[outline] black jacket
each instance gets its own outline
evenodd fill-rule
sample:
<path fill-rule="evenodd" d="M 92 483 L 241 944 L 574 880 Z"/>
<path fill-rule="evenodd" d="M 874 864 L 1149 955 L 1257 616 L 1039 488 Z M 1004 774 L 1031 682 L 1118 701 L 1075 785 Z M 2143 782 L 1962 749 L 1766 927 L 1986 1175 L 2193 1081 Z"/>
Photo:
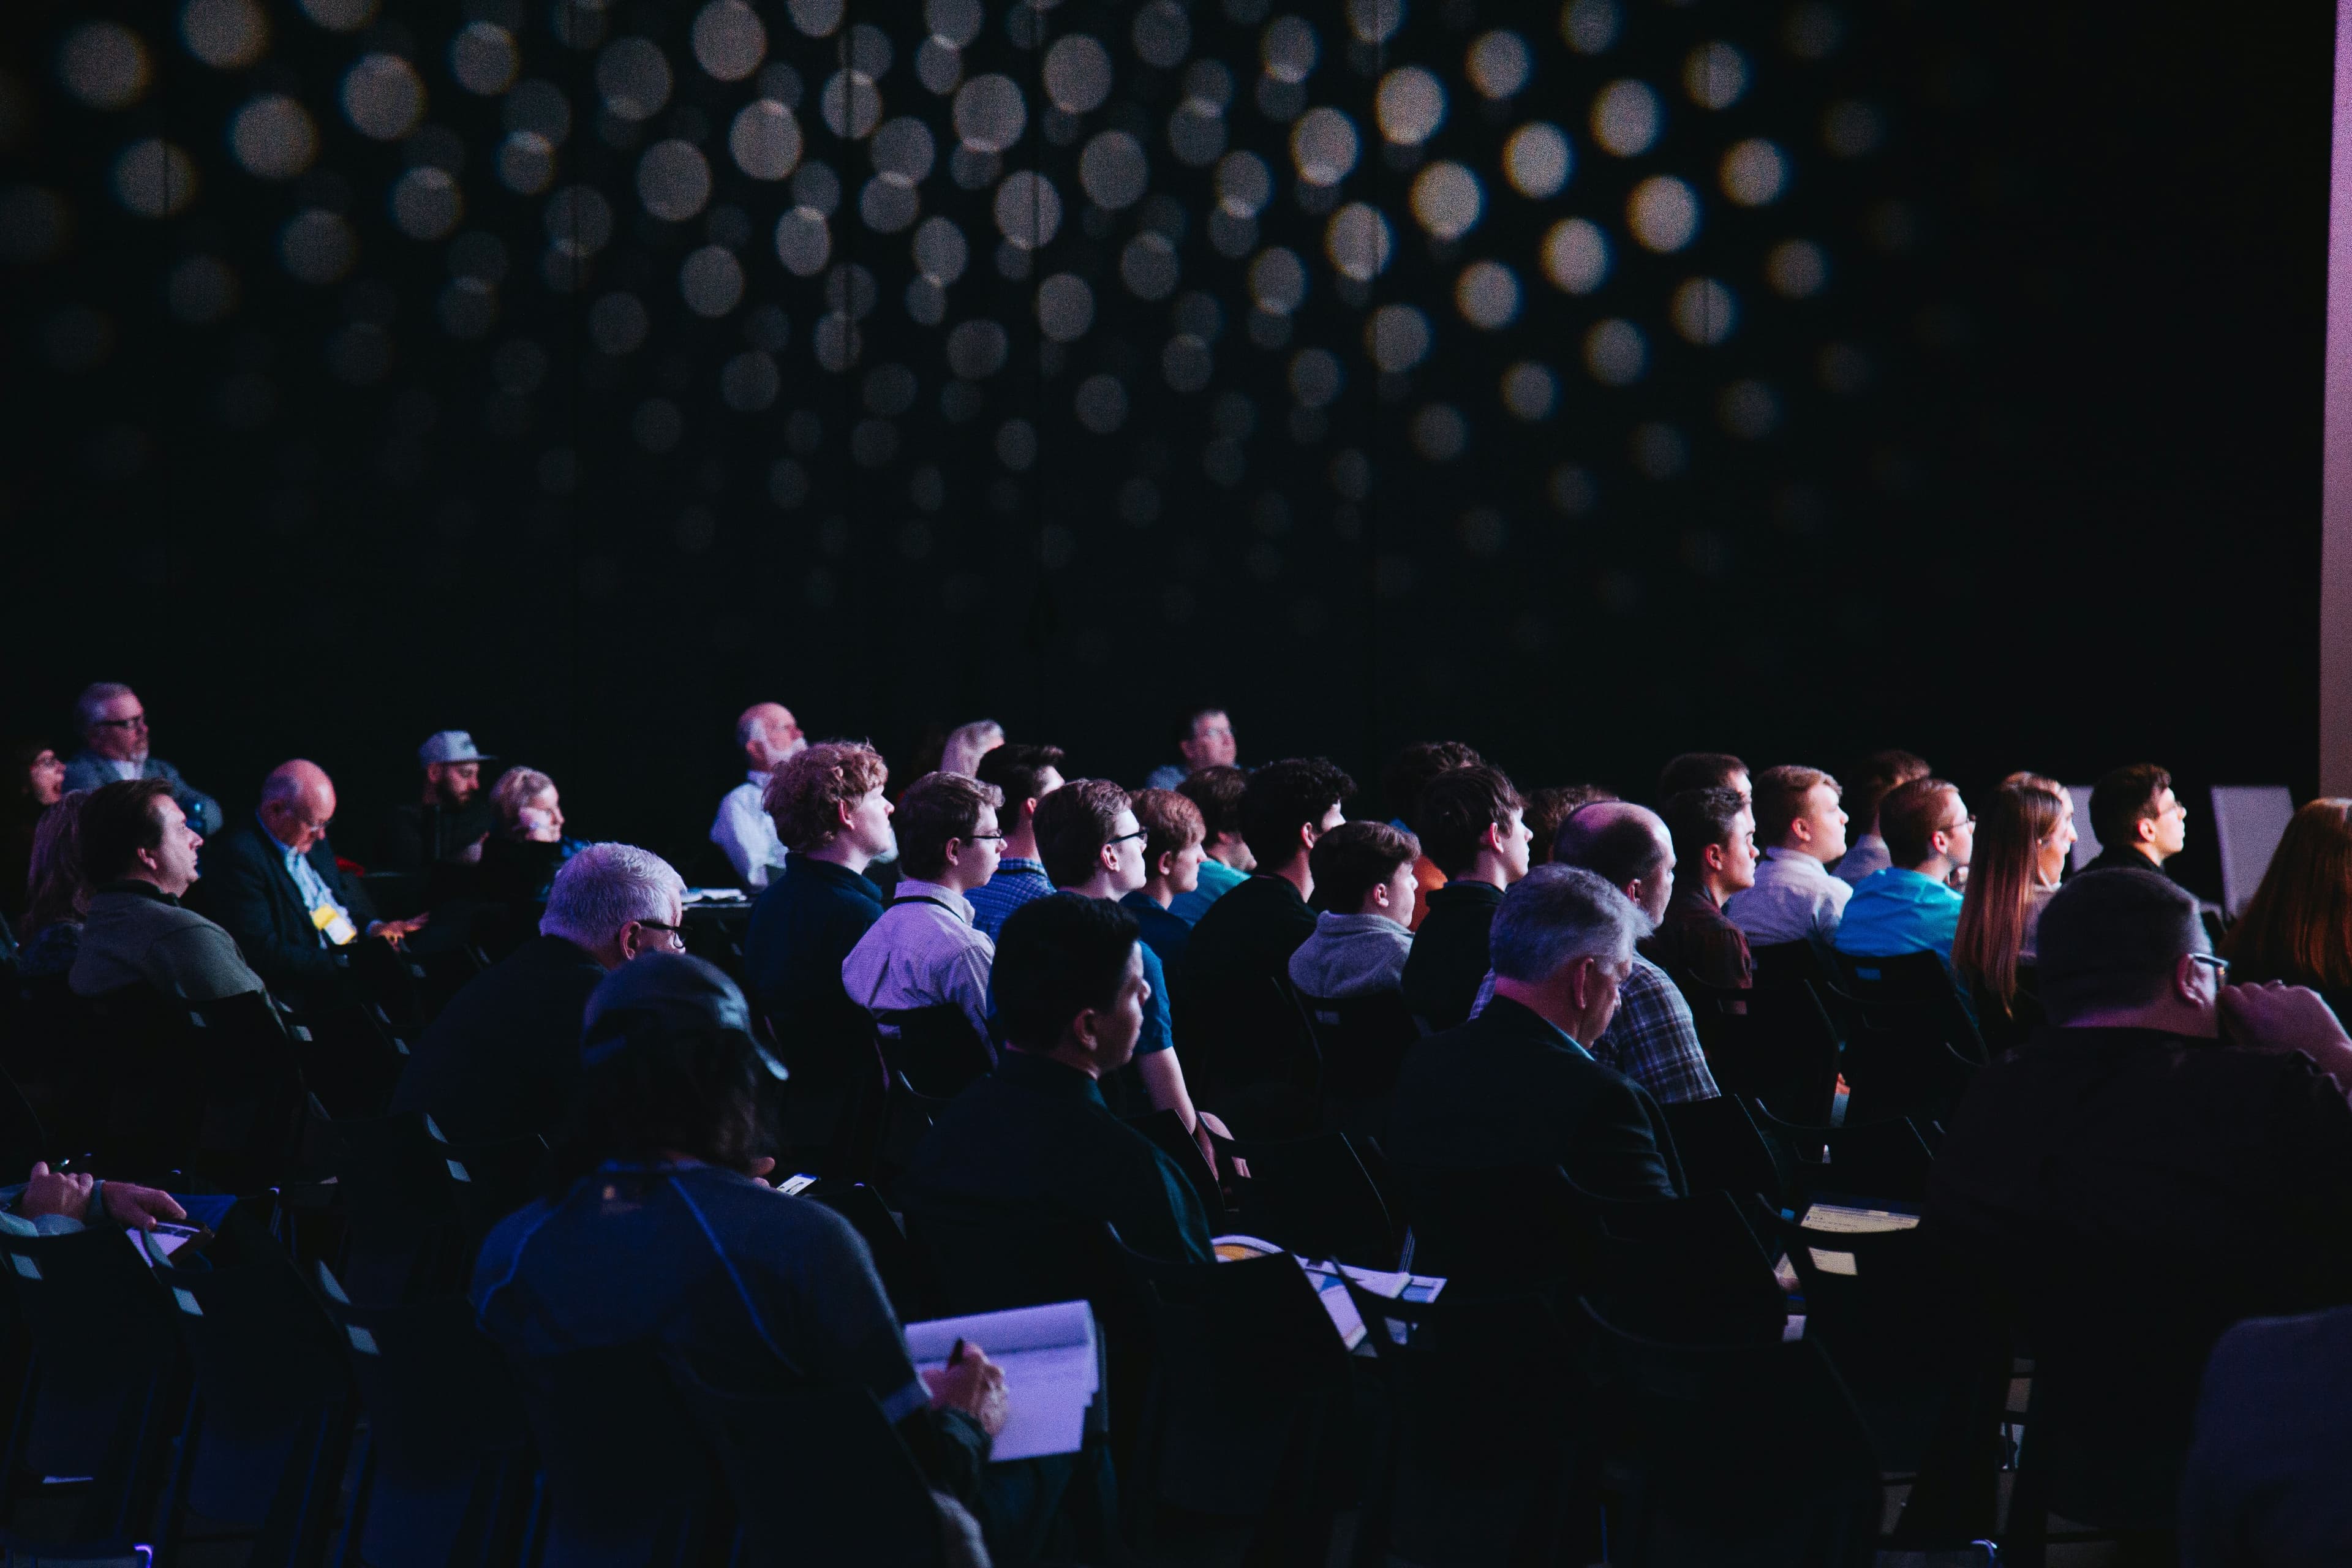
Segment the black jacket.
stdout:
<path fill-rule="evenodd" d="M 584 950 L 562 938 L 542 935 L 532 939 L 467 983 L 446 1005 L 419 1041 L 393 1096 L 392 1111 L 425 1110 L 432 1115 L 450 1140 L 462 1142 L 489 1141 L 533 1133 L 551 1135 L 562 1128 L 576 1097 L 585 1003 L 605 972 Z"/>
<path fill-rule="evenodd" d="M 1557 1164 L 1583 1189 L 1604 1197 L 1633 1199 L 1685 1196 L 1683 1173 L 1661 1109 L 1646 1089 L 1593 1059 L 1564 1033 L 1522 1005 L 1496 996 L 1475 1020 L 1417 1042 L 1406 1055 L 1390 1106 L 1382 1152 L 1398 1164 L 1458 1170 Z"/>
<path fill-rule="evenodd" d="M 257 824 L 247 823 L 205 843 L 201 853 L 201 876 L 188 902 L 230 932 L 272 993 L 297 1009 L 330 1005 L 346 984 L 346 971 L 319 930 L 285 863 L 285 850 Z M 304 857 L 331 896 L 345 908 L 355 929 L 362 933 L 377 916 L 358 879 L 343 877 L 329 842 L 323 838 Z"/>
<path fill-rule="evenodd" d="M 1316 915 L 1287 879 L 1261 872 L 1218 898 L 1198 921 L 1186 946 L 1187 983 L 1192 991 L 1206 1000 L 1220 1002 L 1231 997 L 1254 997 L 1270 978 L 1286 984 L 1288 962 L 1293 952 L 1315 931 Z"/>
<path fill-rule="evenodd" d="M 1491 925 L 1504 896 L 1502 889 L 1478 880 L 1454 880 L 1429 894 L 1427 913 L 1418 929 L 1401 977 L 1401 989 L 1411 1010 L 1437 1030 L 1452 1029 L 1465 1023 L 1490 965 L 1489 939 Z"/>

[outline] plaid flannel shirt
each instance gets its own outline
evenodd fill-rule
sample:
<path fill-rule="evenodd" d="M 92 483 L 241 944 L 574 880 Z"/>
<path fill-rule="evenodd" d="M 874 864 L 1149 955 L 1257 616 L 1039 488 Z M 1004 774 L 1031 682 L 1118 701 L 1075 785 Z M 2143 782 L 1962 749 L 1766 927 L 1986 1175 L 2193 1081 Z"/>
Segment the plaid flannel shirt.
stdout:
<path fill-rule="evenodd" d="M 1664 970 L 1636 953 L 1632 973 L 1621 988 L 1619 1009 L 1610 1027 L 1590 1047 L 1594 1058 L 1646 1088 L 1661 1103 L 1680 1103 L 1720 1097 L 1720 1091 L 1713 1079 L 1697 1040 L 1694 1018 L 1683 995 Z"/>

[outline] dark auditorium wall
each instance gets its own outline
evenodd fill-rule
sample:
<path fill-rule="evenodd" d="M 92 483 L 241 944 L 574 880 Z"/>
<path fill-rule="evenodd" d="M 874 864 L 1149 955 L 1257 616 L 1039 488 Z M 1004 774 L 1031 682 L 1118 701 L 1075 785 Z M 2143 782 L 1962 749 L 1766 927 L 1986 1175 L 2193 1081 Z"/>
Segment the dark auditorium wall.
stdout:
<path fill-rule="evenodd" d="M 1130 781 L 1164 756 L 1171 710 L 1204 697 L 1231 706 L 1248 758 L 1326 751 L 1368 781 L 1400 741 L 1460 734 L 1533 784 L 1594 777 L 1641 795 L 1665 752 L 1696 746 L 1840 766 L 1870 747 L 1906 744 L 1975 788 L 2018 766 L 2075 778 L 2151 754 L 2189 784 L 2315 781 L 2318 453 L 2332 12 L 2323 5 L 1779 4 L 1457 0 L 1063 0 L 1042 10 L 960 0 L 20 0 L 0 11 L 0 278 L 8 732 L 63 736 L 70 694 L 90 678 L 132 680 L 157 718 L 156 748 L 234 805 L 269 763 L 308 753 L 343 783 L 345 853 L 360 853 L 425 732 L 450 725 L 559 779 L 575 830 L 687 849 L 730 777 L 727 726 L 746 700 L 782 698 L 814 734 L 870 733 L 903 767 L 926 727 L 988 714 Z"/>

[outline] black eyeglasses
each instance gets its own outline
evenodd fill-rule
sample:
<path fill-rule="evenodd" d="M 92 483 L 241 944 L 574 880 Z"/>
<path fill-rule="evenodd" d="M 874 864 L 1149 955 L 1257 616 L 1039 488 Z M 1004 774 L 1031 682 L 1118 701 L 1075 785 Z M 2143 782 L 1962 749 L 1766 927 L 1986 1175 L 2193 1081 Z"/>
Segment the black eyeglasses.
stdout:
<path fill-rule="evenodd" d="M 683 939 L 683 926 L 641 919 L 636 923 L 642 928 L 665 933 L 673 946 L 682 951 L 686 945 Z"/>
<path fill-rule="evenodd" d="M 142 713 L 121 719 L 95 721 L 92 727 L 100 728 L 122 728 L 126 729 L 143 728 L 147 726 L 146 715 Z"/>
<path fill-rule="evenodd" d="M 967 841 L 976 842 L 983 840 L 992 840 L 1003 841 L 1008 837 L 1000 831 L 993 833 L 974 833 L 963 836 Z"/>
<path fill-rule="evenodd" d="M 2192 952 L 2186 955 L 2191 962 L 2215 969 L 2217 984 L 2226 982 L 2231 964 L 2229 960 L 2211 953 Z"/>
<path fill-rule="evenodd" d="M 1116 845 L 1130 839 L 1141 840 L 1148 838 L 1149 829 L 1139 828 L 1129 834 L 1117 836 L 1108 840 L 1108 845 Z"/>

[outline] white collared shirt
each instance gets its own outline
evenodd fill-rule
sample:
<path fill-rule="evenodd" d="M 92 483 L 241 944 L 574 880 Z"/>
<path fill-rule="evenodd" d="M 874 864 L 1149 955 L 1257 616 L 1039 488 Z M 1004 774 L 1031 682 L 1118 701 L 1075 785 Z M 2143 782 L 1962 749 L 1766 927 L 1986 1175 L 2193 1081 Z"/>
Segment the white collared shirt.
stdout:
<path fill-rule="evenodd" d="M 842 965 L 843 983 L 852 1000 L 877 1015 L 948 1004 L 961 1007 L 982 1041 L 988 1041 L 989 985 L 995 949 L 993 942 L 974 926 L 972 905 L 962 894 L 940 885 L 901 878 L 893 902 L 855 946 Z"/>
<path fill-rule="evenodd" d="M 1755 885 L 1732 895 L 1724 907 L 1724 914 L 1747 935 L 1751 947 L 1811 939 L 1832 940 L 1853 886 L 1832 874 L 1820 859 L 1800 850 L 1770 847 L 1757 866 Z"/>
<path fill-rule="evenodd" d="M 722 849 L 747 889 L 756 892 L 767 887 L 774 873 L 782 869 L 788 855 L 764 806 L 763 798 L 769 773 L 756 771 L 747 773 L 747 782 L 730 791 L 723 798 L 709 837 Z"/>

